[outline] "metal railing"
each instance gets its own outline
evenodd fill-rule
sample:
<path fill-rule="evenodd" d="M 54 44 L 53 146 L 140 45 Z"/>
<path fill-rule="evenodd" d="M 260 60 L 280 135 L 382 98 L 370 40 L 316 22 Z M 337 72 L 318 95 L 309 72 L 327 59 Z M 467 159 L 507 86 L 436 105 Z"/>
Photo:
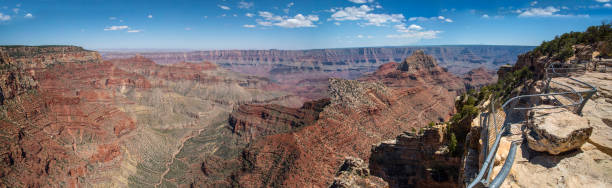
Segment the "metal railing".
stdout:
<path fill-rule="evenodd" d="M 587 102 L 598 89 L 589 84 L 571 77 L 574 74 L 586 71 L 586 67 L 582 68 L 578 67 L 573 67 L 558 63 L 551 63 L 546 70 L 546 85 L 543 94 L 522 95 L 514 97 L 506 101 L 501 107 L 501 111 L 497 113 L 494 98 L 489 105 L 489 110 L 485 117 L 484 124 L 487 137 L 487 141 L 483 151 L 487 151 L 488 146 L 491 146 L 479 171 L 476 177 L 467 187 L 471 188 L 479 184 L 489 187 L 499 187 L 508 175 L 513 164 L 518 144 L 523 141 L 512 141 L 507 157 L 500 171 L 491 182 L 489 182 L 494 164 L 493 158 L 497 152 L 501 138 L 504 134 L 508 132 L 511 124 L 520 122 L 525 119 L 527 110 L 561 108 L 567 108 L 574 107 L 573 111 L 581 116 L 582 109 Z M 583 87 L 590 88 L 587 90 L 577 91 L 572 87 L 553 80 L 554 77 L 565 77 L 577 83 Z M 525 101 L 525 99 L 531 99 L 538 96 L 537 104 L 544 97 L 548 98 L 552 97 L 555 104 L 551 106 L 539 107 L 531 101 Z M 560 89 L 564 92 L 550 92 L 552 89 L 551 84 L 561 86 L 566 89 Z M 568 104 L 561 102 L 560 98 L 567 98 Z M 520 102 L 526 102 L 526 106 L 520 107 Z M 501 117 L 504 120 L 497 120 Z M 486 173 L 487 177 L 483 179 Z"/>

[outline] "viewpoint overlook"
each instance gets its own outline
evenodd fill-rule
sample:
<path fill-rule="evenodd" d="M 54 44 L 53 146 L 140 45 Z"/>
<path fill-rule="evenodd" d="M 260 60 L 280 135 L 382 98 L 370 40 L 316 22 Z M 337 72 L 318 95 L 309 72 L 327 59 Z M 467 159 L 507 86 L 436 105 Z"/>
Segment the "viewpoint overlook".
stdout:
<path fill-rule="evenodd" d="M 612 187 L 612 25 L 609 21 L 612 5 L 606 0 L 575 2 L 558 1 L 492 2 L 469 1 L 437 3 L 371 0 L 315 1 L 184 1 L 172 5 L 164 1 L 95 2 L 91 4 L 63 1 L 52 2 L 42 1 L 22 2 L 0 0 L 0 67 L 0 187 L 331 187 L 335 188 L 474 187 Z"/>

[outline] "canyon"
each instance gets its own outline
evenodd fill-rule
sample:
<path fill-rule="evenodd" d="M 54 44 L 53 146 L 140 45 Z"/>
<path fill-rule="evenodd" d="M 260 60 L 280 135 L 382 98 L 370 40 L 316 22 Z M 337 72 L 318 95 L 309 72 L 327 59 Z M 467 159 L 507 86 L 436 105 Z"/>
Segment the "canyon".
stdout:
<path fill-rule="evenodd" d="M 446 122 L 454 112 L 455 95 L 496 80 L 484 65 L 458 76 L 439 65 L 437 59 L 422 50 L 416 50 L 398 62 L 388 62 L 375 67 L 374 72 L 358 72 L 358 76 L 336 77 L 324 71 L 297 73 L 295 68 L 285 71 L 273 71 L 262 74 L 248 74 L 211 62 L 175 62 L 166 65 L 155 61 L 143 54 L 106 60 L 97 52 L 73 46 L 0 46 L 1 66 L 0 74 L 2 138 L 0 184 L 11 187 L 54 186 L 78 187 L 83 186 L 177 187 L 242 186 L 248 187 L 267 186 L 327 186 L 333 183 L 336 172 L 347 156 L 369 161 L 372 154 L 371 147 L 408 130 L 419 130 L 431 122 Z M 294 80 L 284 81 L 294 73 L 298 75 Z"/>
<path fill-rule="evenodd" d="M 531 50 L 532 46 L 505 46 L 483 45 L 457 45 L 455 46 L 430 46 L 396 47 L 347 48 L 337 49 L 289 50 L 224 50 L 173 52 L 126 52 L 107 50 L 101 52 L 103 59 L 129 58 L 138 55 L 150 59 L 159 64 L 171 64 L 179 62 L 199 62 L 204 61 L 211 62 L 231 71 L 267 78 L 296 95 L 304 97 L 304 101 L 319 99 L 327 97 L 328 78 L 357 79 L 368 73 L 376 71 L 379 66 L 391 62 L 400 62 L 417 50 L 422 50 L 427 54 L 432 55 L 441 67 L 458 76 L 469 76 L 470 71 L 481 68 L 491 73 L 503 65 L 514 64 L 518 55 Z"/>

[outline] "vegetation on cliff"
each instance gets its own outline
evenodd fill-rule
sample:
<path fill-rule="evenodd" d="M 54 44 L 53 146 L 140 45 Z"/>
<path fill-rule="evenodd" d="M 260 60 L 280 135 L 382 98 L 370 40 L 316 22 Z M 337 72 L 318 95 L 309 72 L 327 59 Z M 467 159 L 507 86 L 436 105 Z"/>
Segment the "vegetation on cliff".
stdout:
<path fill-rule="evenodd" d="M 451 151 L 451 155 L 455 156 L 459 156 L 463 154 L 462 146 L 465 143 L 466 137 L 470 130 L 472 120 L 484 109 L 480 109 L 479 105 L 490 98 L 498 105 L 510 98 L 512 91 L 527 80 L 533 77 L 534 73 L 527 68 L 529 67 L 524 67 L 520 69 L 507 74 L 501 79 L 499 79 L 497 83 L 486 86 L 477 91 L 473 90 L 469 90 L 466 94 L 459 96 L 455 103 L 455 108 L 457 109 L 457 113 L 452 116 L 450 120 L 450 125 L 445 137 L 449 139 L 449 150 Z"/>
<path fill-rule="evenodd" d="M 573 45 L 582 44 L 590 45 L 594 47 L 604 56 L 612 57 L 612 22 L 608 23 L 605 22 L 598 26 L 591 26 L 584 32 L 574 32 L 566 33 L 560 36 L 556 36 L 552 41 L 545 41 L 538 47 L 534 49 L 531 53 L 538 56 L 547 56 L 552 57 L 556 60 L 565 60 L 574 55 Z"/>

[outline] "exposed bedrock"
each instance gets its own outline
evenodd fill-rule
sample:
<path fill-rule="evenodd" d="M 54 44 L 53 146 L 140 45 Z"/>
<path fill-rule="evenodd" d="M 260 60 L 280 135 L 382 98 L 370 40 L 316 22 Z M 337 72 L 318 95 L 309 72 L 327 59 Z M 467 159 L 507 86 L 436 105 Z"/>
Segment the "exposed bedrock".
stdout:
<path fill-rule="evenodd" d="M 451 157 L 447 148 L 443 143 L 444 125 L 434 127 L 425 129 L 418 133 L 414 132 L 405 132 L 401 134 L 394 140 L 385 141 L 373 147 L 369 166 L 372 174 L 382 178 L 389 183 L 390 187 L 453 187 L 458 184 L 460 160 L 460 157 Z"/>
<path fill-rule="evenodd" d="M 547 152 L 554 155 L 581 147 L 585 143 L 586 143 L 591 134 L 593 129 L 589 124 L 587 119 L 576 114 L 564 108 L 560 108 L 556 109 L 550 109 L 534 110 L 533 114 L 524 132 L 529 148 L 536 151 Z M 539 107 L 547 107 L 545 104 Z"/>
<path fill-rule="evenodd" d="M 371 176 L 370 172 L 368 168 L 368 164 L 361 159 L 352 157 L 347 157 L 337 173 L 332 184 L 331 184 L 330 188 L 378 188 L 389 187 L 388 183 L 383 180 L 379 177 Z"/>
<path fill-rule="evenodd" d="M 329 99 L 322 99 L 320 100 L 307 102 L 300 108 L 292 108 L 274 104 L 244 104 L 233 110 L 229 117 L 229 124 L 232 128 L 233 132 L 237 134 L 247 142 L 250 142 L 259 137 L 269 135 L 289 132 L 296 128 L 298 128 L 306 125 L 310 125 L 319 119 L 319 114 L 325 106 L 329 104 Z"/>
<path fill-rule="evenodd" d="M 383 65 L 378 71 L 357 80 L 329 79 L 330 104 L 324 107 L 317 121 L 309 125 L 302 126 L 289 132 L 261 137 L 250 143 L 241 155 L 242 167 L 234 176 L 233 180 L 242 186 L 255 187 L 277 186 L 294 187 L 314 186 L 325 187 L 332 184 L 335 176 L 346 157 L 357 157 L 369 162 L 372 152 L 372 145 L 394 138 L 404 131 L 423 128 L 427 123 L 447 120 L 453 112 L 454 98 L 457 90 L 463 89 L 463 85 L 460 79 L 451 75 L 438 66 L 409 72 L 397 69 L 397 63 Z M 426 66 L 428 62 L 407 60 L 408 63 Z M 418 52 L 415 56 L 423 56 Z"/>

